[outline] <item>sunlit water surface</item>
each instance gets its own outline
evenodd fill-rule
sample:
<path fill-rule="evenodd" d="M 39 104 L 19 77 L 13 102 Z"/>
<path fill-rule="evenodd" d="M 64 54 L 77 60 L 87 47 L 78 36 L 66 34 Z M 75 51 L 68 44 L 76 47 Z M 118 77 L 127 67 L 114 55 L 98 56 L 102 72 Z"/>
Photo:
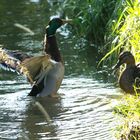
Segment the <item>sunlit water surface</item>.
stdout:
<path fill-rule="evenodd" d="M 114 134 L 114 130 L 117 123 L 117 119 L 112 112 L 112 108 L 116 100 L 119 96 L 116 91 L 112 85 L 108 84 L 101 83 L 91 78 L 81 77 L 77 77 L 73 78 L 65 77 L 65 78 L 59 92 L 60 97 L 57 99 L 48 98 L 46 99 L 35 99 L 28 96 L 27 95 L 30 90 L 30 87 L 23 78 L 13 81 L 0 81 L 0 90 L 6 93 L 0 95 L 0 138 L 9 140 L 18 139 L 28 139 L 33 140 L 38 139 L 47 140 L 45 139 L 62 140 L 115 140 Z M 48 113 L 52 121 L 51 124 L 47 122 L 43 114 L 35 104 L 36 101 L 40 102 Z"/>

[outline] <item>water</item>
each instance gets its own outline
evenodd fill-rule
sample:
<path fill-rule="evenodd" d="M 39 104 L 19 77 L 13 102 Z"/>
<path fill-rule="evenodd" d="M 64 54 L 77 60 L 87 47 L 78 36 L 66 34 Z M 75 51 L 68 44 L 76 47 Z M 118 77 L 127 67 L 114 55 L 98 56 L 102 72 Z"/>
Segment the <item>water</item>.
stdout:
<path fill-rule="evenodd" d="M 108 72 L 97 72 L 95 68 L 96 61 L 94 55 L 96 54 L 90 47 L 86 50 L 79 49 L 75 49 L 74 41 L 66 36 L 70 33 L 66 30 L 67 26 L 66 26 L 60 30 L 61 34 L 58 39 L 65 62 L 66 70 L 65 76 L 59 92 L 60 97 L 56 99 L 48 98 L 41 98 L 35 99 L 27 95 L 32 87 L 27 83 L 25 78 L 14 73 L 1 71 L 0 76 L 0 139 L 10 140 L 49 140 L 47 139 L 56 140 L 115 140 L 114 134 L 114 130 L 117 124 L 117 117 L 112 113 L 112 109 L 118 98 L 120 98 L 121 94 L 117 88 L 115 88 L 113 84 L 108 82 L 108 76 Z M 41 43 L 43 36 L 43 30 L 50 16 L 54 14 L 54 10 L 49 10 L 51 4 L 47 3 L 46 0 L 26 0 L 23 2 L 16 0 L 11 1 L 5 0 L 1 0 L 0 3 L 1 6 L 0 11 L 1 24 L 0 25 L 0 43 L 5 45 L 6 48 L 11 49 L 20 49 L 31 54 L 35 54 L 42 53 L 42 48 Z M 37 101 L 42 104 L 45 109 L 48 113 L 51 119 L 51 123 L 47 122 L 44 115 L 34 103 Z M 34 36 L 14 26 L 16 22 L 31 29 L 35 34 Z"/>
<path fill-rule="evenodd" d="M 35 100 L 27 95 L 31 87 L 22 79 L 18 79 L 18 81 L 1 81 L 0 86 L 0 90 L 6 93 L 0 95 L 0 138 L 9 140 L 10 136 L 12 140 L 17 138 L 22 139 L 28 138 L 32 140 L 38 139 L 42 139 L 71 140 L 91 139 L 96 140 L 97 139 L 104 140 L 114 140 L 113 133 L 114 126 L 117 124 L 115 116 L 112 113 L 112 109 L 113 103 L 119 95 L 116 94 L 116 91 L 112 85 L 108 84 L 101 83 L 90 78 L 80 77 L 65 77 L 63 83 L 59 92 L 60 98 L 56 99 L 50 99 L 52 98 L 44 99 L 37 99 L 44 107 L 50 116 L 52 121 L 50 124 L 46 121 L 45 117 L 35 104 Z"/>

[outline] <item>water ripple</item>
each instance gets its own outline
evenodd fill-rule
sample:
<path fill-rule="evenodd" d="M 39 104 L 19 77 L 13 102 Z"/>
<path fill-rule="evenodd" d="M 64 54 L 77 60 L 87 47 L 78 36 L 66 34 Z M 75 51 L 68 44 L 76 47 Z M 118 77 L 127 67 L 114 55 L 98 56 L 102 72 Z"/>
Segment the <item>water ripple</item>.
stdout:
<path fill-rule="evenodd" d="M 52 124 L 48 124 L 45 120 L 45 118 L 38 108 L 35 107 L 34 102 L 35 100 L 27 96 L 27 94 L 30 90 L 30 86 L 22 79 L 19 81 L 1 81 L 0 86 L 0 91 L 3 91 L 0 95 L 0 138 L 9 140 L 9 136 L 12 139 L 22 138 L 48 140 L 46 139 L 60 140 L 85 140 L 100 140 L 115 140 L 113 135 L 113 131 L 116 121 L 116 119 L 112 112 L 112 107 L 111 102 L 114 101 L 114 98 L 120 96 L 112 86 L 108 84 L 100 83 L 90 78 L 81 78 L 65 78 L 61 87 L 59 91 L 61 98 L 59 99 L 53 99 L 49 98 L 45 99 L 39 99 L 38 101 L 42 104 L 49 114 L 52 120 Z"/>

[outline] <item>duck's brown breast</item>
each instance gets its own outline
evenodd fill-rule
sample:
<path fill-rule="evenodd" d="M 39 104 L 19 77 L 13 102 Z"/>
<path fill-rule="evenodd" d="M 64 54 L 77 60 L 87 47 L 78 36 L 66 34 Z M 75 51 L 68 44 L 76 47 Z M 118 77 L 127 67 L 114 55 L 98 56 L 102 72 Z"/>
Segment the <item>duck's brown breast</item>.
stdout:
<path fill-rule="evenodd" d="M 128 93 L 132 93 L 133 95 L 134 91 L 134 87 L 133 87 L 135 79 L 134 78 L 134 68 L 133 67 L 131 68 L 126 68 L 122 73 L 120 77 L 119 82 L 120 88 L 124 90 L 124 91 Z"/>

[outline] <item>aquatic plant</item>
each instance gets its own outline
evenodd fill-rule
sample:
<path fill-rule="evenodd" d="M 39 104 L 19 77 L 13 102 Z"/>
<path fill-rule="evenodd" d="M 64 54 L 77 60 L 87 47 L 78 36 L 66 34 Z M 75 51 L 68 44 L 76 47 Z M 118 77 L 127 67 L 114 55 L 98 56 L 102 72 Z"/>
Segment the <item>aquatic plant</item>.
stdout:
<path fill-rule="evenodd" d="M 114 21 L 114 23 L 109 25 L 109 27 L 112 27 L 112 32 L 108 37 L 111 43 L 110 47 L 110 51 L 103 57 L 101 61 L 105 60 L 109 55 L 111 59 L 112 60 L 113 57 L 115 59 L 119 52 L 124 50 L 128 50 L 132 52 L 136 59 L 136 62 L 140 61 L 140 54 L 139 56 L 140 50 L 140 29 L 140 4 L 139 0 L 126 0 L 123 5 L 123 9 L 117 21 Z"/>
<path fill-rule="evenodd" d="M 74 30 L 74 34 L 80 38 L 84 38 L 85 39 L 91 44 L 102 45 L 104 44 L 104 40 L 105 34 L 107 31 L 107 27 L 106 29 L 107 24 L 112 16 L 111 16 L 115 6 L 116 1 L 114 0 L 76 0 L 78 1 L 72 0 L 64 0 L 63 7 L 63 14 L 73 19 L 74 19 L 75 24 Z"/>
<path fill-rule="evenodd" d="M 98 48 L 99 53 L 104 55 L 104 56 L 101 61 L 105 60 L 104 61 L 104 62 L 109 60 L 110 63 L 114 63 L 116 60 L 119 52 L 123 50 L 131 50 L 131 51 L 136 57 L 136 61 L 140 60 L 140 55 L 138 55 L 140 48 L 139 50 L 140 30 L 139 32 L 140 24 L 140 7 L 139 0 L 125 0 L 127 1 L 121 0 L 87 0 L 64 0 L 58 3 L 59 7 L 57 11 L 57 12 L 61 13 L 61 16 L 64 17 L 72 18 L 74 22 L 73 30 L 71 30 L 73 33 L 73 37 L 77 37 L 77 42 L 86 43 L 85 47 L 87 46 L 91 46 L 97 48 Z"/>

